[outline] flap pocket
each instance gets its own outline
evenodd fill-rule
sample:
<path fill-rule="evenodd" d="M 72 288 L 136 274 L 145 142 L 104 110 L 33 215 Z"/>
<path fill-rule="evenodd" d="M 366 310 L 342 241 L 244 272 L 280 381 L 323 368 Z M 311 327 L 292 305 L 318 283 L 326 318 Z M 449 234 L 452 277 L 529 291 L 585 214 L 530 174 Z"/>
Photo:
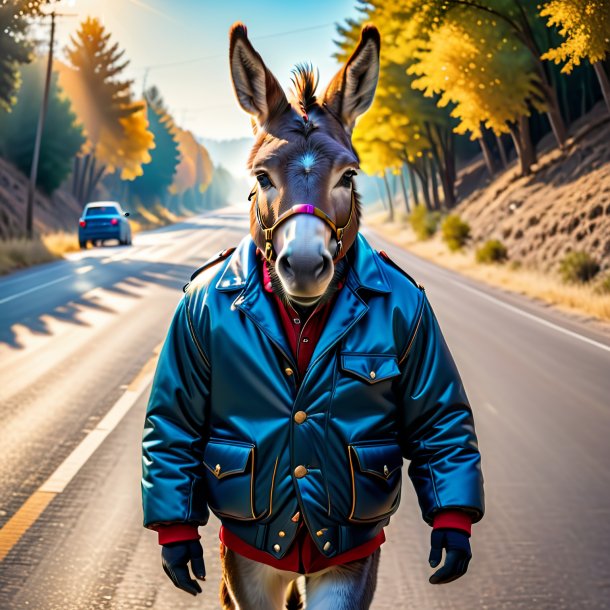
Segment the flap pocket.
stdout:
<path fill-rule="evenodd" d="M 254 450 L 254 445 L 250 443 L 244 443 L 236 441 L 210 439 L 205 450 L 203 463 L 218 480 L 228 476 L 244 473 L 246 470 L 252 454 Z"/>
<path fill-rule="evenodd" d="M 356 458 L 356 465 L 361 472 L 371 474 L 388 480 L 396 470 L 401 468 L 403 460 L 401 451 L 399 446 L 395 443 L 380 444 L 349 445 Z"/>
<path fill-rule="evenodd" d="M 400 371 L 397 360 L 395 355 L 352 353 L 352 354 L 341 354 L 341 363 L 342 369 L 350 373 L 371 384 L 399 375 Z"/>
<path fill-rule="evenodd" d="M 400 502 L 402 455 L 400 448 L 394 441 L 372 441 L 349 445 L 349 455 L 352 483 L 352 507 L 348 519 L 357 522 L 367 522 L 380 521 L 387 518 L 395 512 Z"/>

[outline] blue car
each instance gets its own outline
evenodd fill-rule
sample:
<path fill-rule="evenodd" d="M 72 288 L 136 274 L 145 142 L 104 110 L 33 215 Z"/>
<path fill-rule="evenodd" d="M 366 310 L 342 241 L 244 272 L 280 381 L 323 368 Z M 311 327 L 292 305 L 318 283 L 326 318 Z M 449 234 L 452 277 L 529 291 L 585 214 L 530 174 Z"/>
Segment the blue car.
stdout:
<path fill-rule="evenodd" d="M 78 235 L 80 248 L 85 249 L 89 240 L 93 246 L 109 239 L 117 239 L 121 245 L 131 245 L 132 241 L 131 227 L 127 219 L 128 213 L 123 211 L 119 203 L 115 202 L 92 202 L 85 206 L 79 222 L 79 230 Z"/>

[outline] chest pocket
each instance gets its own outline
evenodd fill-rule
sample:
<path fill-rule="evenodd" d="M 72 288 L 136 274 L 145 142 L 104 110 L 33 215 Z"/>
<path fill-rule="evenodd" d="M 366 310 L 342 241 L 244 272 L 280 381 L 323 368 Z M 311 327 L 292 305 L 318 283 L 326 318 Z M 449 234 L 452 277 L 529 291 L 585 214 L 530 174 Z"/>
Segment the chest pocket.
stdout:
<path fill-rule="evenodd" d="M 370 384 L 378 383 L 385 380 L 396 376 L 400 374 L 396 355 L 385 354 L 345 353 L 341 355 L 341 367 L 343 371 L 360 379 Z"/>

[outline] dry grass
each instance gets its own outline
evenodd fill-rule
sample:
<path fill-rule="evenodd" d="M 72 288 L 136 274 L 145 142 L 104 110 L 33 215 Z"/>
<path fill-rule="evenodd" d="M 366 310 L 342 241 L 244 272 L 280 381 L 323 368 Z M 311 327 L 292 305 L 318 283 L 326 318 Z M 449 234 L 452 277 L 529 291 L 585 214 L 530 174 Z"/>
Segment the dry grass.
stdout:
<path fill-rule="evenodd" d="M 55 232 L 30 240 L 23 238 L 16 238 L 5 240 L 0 240 L 0 276 L 16 270 L 59 259 L 66 253 L 80 250 L 76 233 Z"/>
<path fill-rule="evenodd" d="M 142 206 L 139 206 L 133 216 L 129 219 L 133 234 L 146 230 L 150 230 L 179 222 L 180 218 L 164 207 L 158 205 L 152 210 L 147 209 Z"/>
<path fill-rule="evenodd" d="M 40 239 L 29 240 L 22 238 L 15 238 L 6 240 L 0 240 L 0 275 L 6 274 L 18 269 L 25 268 L 33 265 L 53 261 L 60 257 L 51 252 Z"/>
<path fill-rule="evenodd" d="M 442 266 L 497 287 L 538 299 L 570 312 L 595 317 L 605 321 L 610 321 L 610 294 L 600 294 L 596 291 L 599 282 L 584 285 L 564 284 L 557 275 L 527 268 L 515 268 L 510 262 L 501 264 L 483 265 L 476 262 L 472 251 L 450 252 L 437 236 L 427 241 L 418 241 L 412 231 L 403 218 L 398 218 L 393 224 L 386 221 L 387 213 L 367 216 L 366 223 L 381 233 L 384 237 L 415 254 Z"/>
<path fill-rule="evenodd" d="M 57 257 L 59 257 L 66 253 L 77 251 L 80 249 L 78 241 L 78 236 L 76 233 L 58 232 L 43 235 L 41 239 L 47 250 Z"/>

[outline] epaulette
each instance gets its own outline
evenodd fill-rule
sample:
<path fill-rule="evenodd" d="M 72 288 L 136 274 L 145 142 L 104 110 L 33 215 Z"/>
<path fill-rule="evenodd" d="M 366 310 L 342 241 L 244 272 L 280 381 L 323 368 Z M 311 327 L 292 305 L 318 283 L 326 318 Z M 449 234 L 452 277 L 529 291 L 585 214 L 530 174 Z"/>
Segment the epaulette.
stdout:
<path fill-rule="evenodd" d="M 218 252 L 209 259 L 201 266 L 193 272 L 188 283 L 184 285 L 183 292 L 186 292 L 191 282 L 200 274 L 207 269 L 226 259 L 234 252 L 236 248 L 232 247 Z"/>
<path fill-rule="evenodd" d="M 414 278 L 401 268 L 398 264 L 393 261 L 385 251 L 381 250 L 377 253 L 389 264 L 396 269 L 402 274 L 408 278 L 416 287 L 423 291 L 425 289 L 423 285 L 416 282 Z"/>

